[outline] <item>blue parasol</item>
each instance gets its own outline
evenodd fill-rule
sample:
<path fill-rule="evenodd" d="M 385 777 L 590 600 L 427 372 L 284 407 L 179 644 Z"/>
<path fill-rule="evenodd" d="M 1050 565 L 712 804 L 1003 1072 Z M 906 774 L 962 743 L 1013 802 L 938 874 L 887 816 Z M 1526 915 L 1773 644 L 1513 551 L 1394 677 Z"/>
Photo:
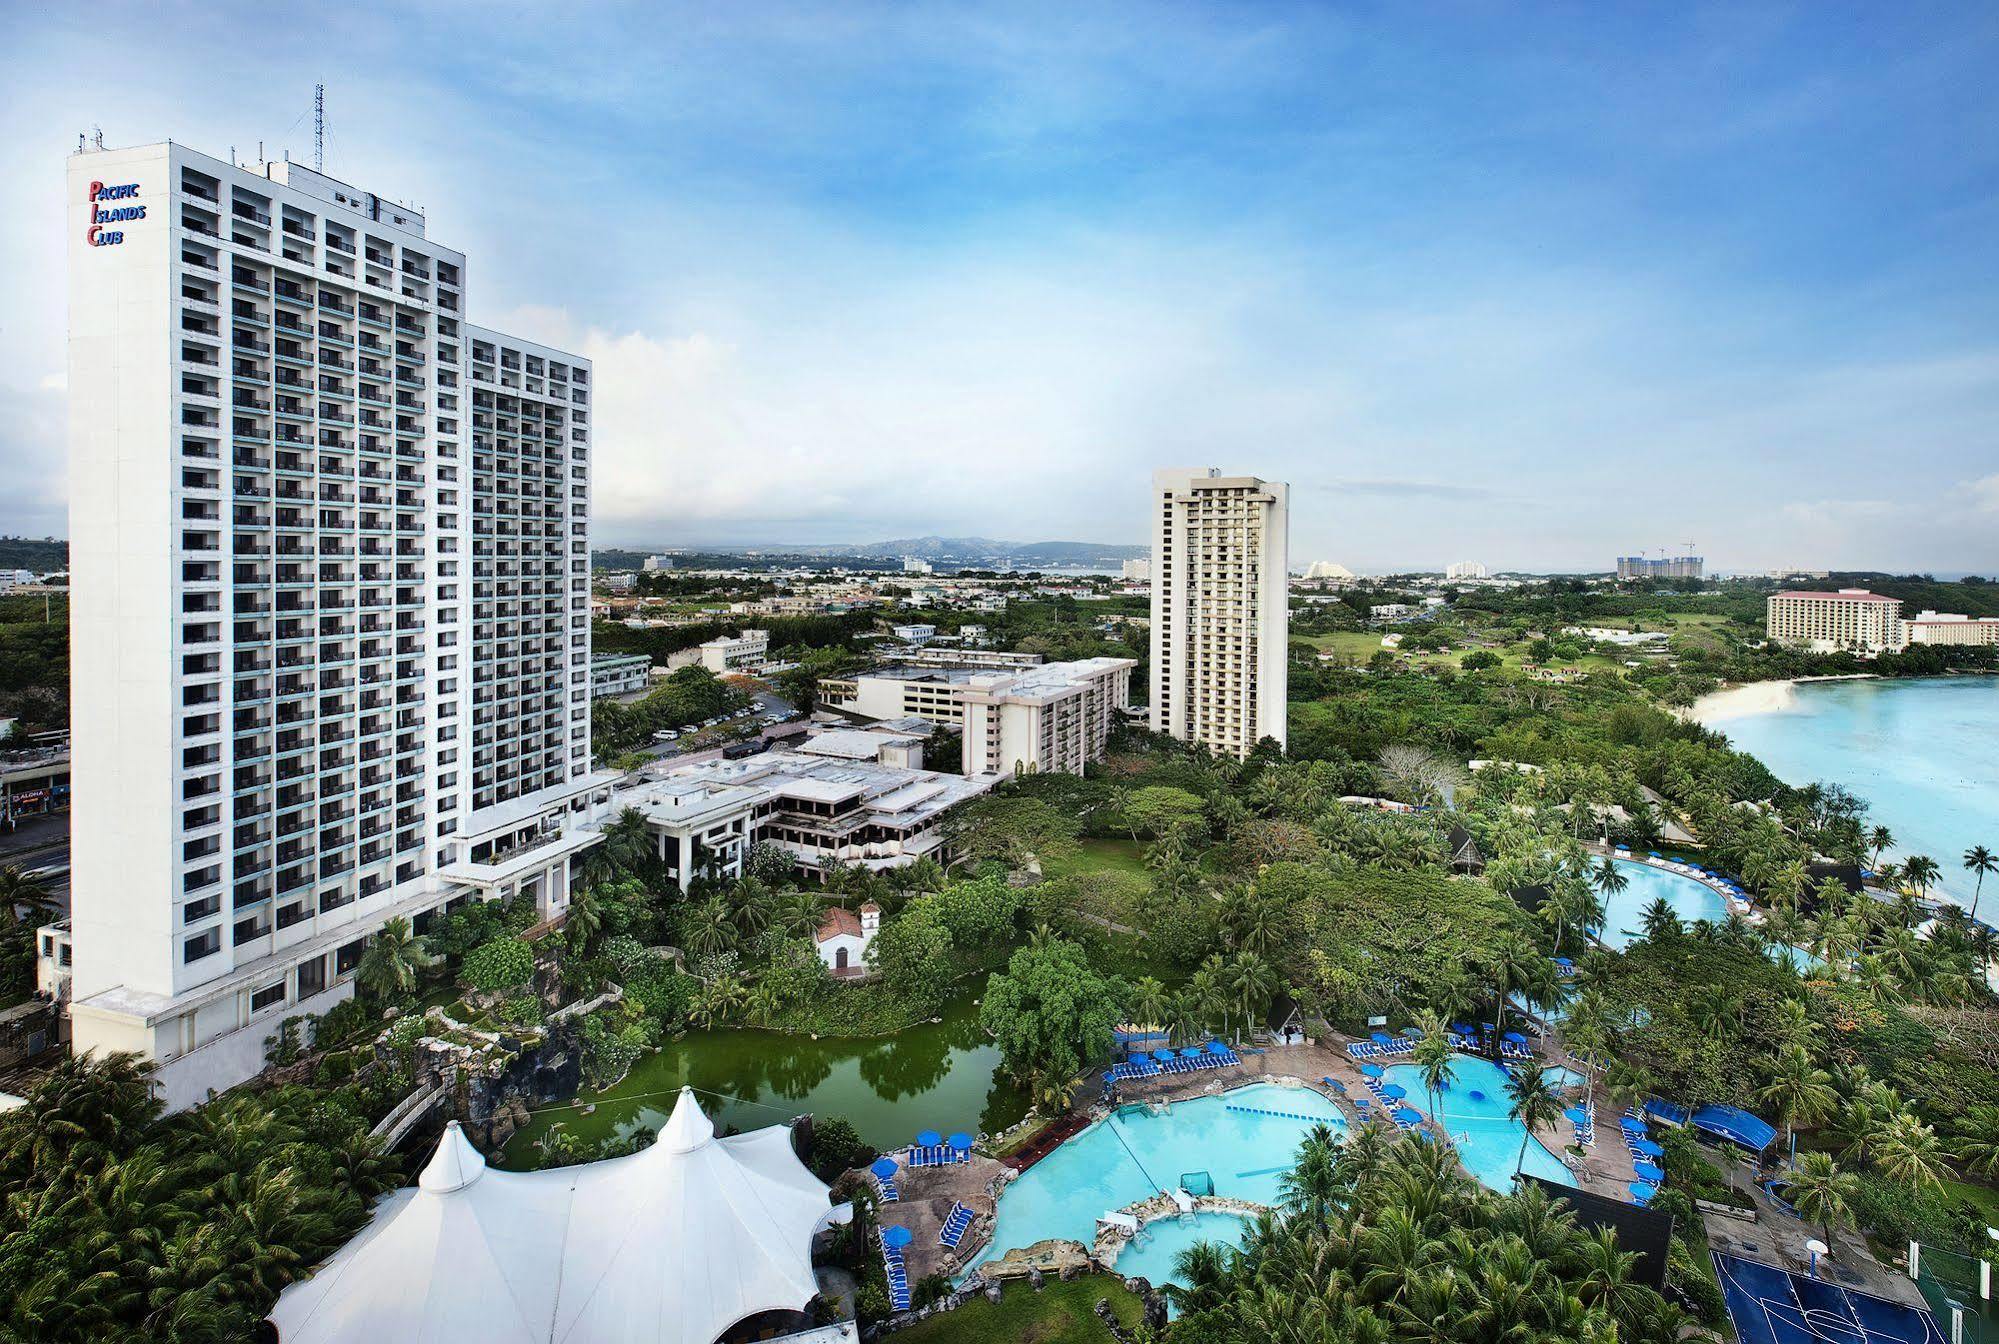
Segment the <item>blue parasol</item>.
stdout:
<path fill-rule="evenodd" d="M 886 1225 L 882 1231 L 882 1240 L 888 1246 L 899 1249 L 908 1246 L 913 1239 L 913 1233 L 906 1227 L 899 1225 Z"/>
<path fill-rule="evenodd" d="M 973 1146 L 974 1141 L 971 1135 L 961 1132 L 955 1132 L 948 1137 L 947 1144 L 956 1152 L 968 1152 Z"/>
<path fill-rule="evenodd" d="M 1227 1056 L 1230 1052 L 1229 1046 L 1218 1040 L 1211 1040 L 1206 1047 L 1208 1053 L 1217 1056 Z"/>
<path fill-rule="evenodd" d="M 1408 1094 L 1406 1088 L 1398 1084 L 1388 1084 L 1380 1089 L 1380 1094 L 1385 1098 L 1392 1100 L 1399 1100 L 1405 1098 Z"/>
<path fill-rule="evenodd" d="M 1360 1071 L 1364 1076 L 1371 1078 L 1378 1078 L 1383 1076 L 1385 1070 L 1379 1065 L 1370 1063 L 1361 1066 Z"/>
<path fill-rule="evenodd" d="M 1662 1168 L 1650 1162 L 1637 1162 L 1634 1167 L 1636 1175 L 1645 1181 L 1657 1184 L 1663 1181 L 1665 1174 Z"/>
<path fill-rule="evenodd" d="M 875 1160 L 870 1166 L 871 1173 L 878 1178 L 886 1180 L 894 1176 L 898 1168 L 897 1163 L 890 1157 L 884 1156 Z"/>
<path fill-rule="evenodd" d="M 1522 1044 L 1526 1044 L 1527 1038 L 1524 1034 L 1517 1031 L 1510 1031 L 1505 1034 L 1503 1039 L 1509 1043 Z"/>
<path fill-rule="evenodd" d="M 1397 1123 L 1412 1124 L 1420 1123 L 1423 1117 L 1420 1112 L 1408 1107 L 1401 1107 L 1392 1112 L 1392 1117 Z"/>
<path fill-rule="evenodd" d="M 1658 1186 L 1647 1182 L 1635 1181 L 1629 1184 L 1628 1189 L 1640 1204 L 1647 1203 L 1657 1192 Z"/>
<path fill-rule="evenodd" d="M 1371 1040 L 1378 1044 L 1390 1044 L 1393 1038 L 1386 1032 L 1382 1031 L 1375 1031 L 1371 1033 Z"/>
<path fill-rule="evenodd" d="M 1195 1058 L 1201 1056 L 1204 1052 L 1203 1048 L 1198 1046 L 1191 1046 L 1180 1049 L 1179 1053 L 1181 1058 Z"/>
<path fill-rule="evenodd" d="M 1626 1115 L 1620 1118 L 1620 1126 L 1625 1132 L 1643 1134 L 1646 1130 L 1646 1122 L 1636 1116 Z"/>
<path fill-rule="evenodd" d="M 1588 1115 L 1584 1108 L 1579 1106 L 1571 1106 L 1564 1111 L 1565 1118 L 1575 1124 L 1579 1125 L 1588 1123 Z"/>
<path fill-rule="evenodd" d="M 1159 1049 L 1152 1052 L 1152 1058 L 1156 1061 L 1161 1063 L 1168 1062 L 1177 1057 L 1172 1049 Z"/>
<path fill-rule="evenodd" d="M 1654 1141 L 1647 1139 L 1640 1139 L 1633 1142 L 1631 1146 L 1638 1153 L 1648 1158 L 1655 1158 L 1662 1157 L 1664 1152 L 1663 1146 Z"/>
<path fill-rule="evenodd" d="M 924 1148 L 934 1147 L 942 1143 L 942 1136 L 935 1130 L 927 1129 L 919 1132 L 915 1139 L 916 1146 Z"/>

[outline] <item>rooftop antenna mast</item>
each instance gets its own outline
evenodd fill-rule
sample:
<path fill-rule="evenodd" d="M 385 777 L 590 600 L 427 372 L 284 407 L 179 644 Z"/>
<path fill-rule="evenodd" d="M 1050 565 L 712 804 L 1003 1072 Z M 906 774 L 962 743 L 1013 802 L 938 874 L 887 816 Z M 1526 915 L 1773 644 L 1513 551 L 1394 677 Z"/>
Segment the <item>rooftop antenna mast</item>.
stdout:
<path fill-rule="evenodd" d="M 317 83 L 315 87 L 314 110 L 314 152 L 313 165 L 316 173 L 323 172 L 324 162 L 324 83 Z"/>

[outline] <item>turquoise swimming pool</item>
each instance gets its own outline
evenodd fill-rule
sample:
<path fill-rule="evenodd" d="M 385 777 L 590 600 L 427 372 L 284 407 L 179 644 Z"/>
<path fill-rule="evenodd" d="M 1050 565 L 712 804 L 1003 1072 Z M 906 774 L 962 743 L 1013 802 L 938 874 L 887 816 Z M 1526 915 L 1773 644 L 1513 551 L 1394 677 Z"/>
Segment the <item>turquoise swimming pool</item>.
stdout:
<path fill-rule="evenodd" d="M 1182 1282 L 1174 1274 L 1174 1262 L 1179 1253 L 1199 1242 L 1212 1242 L 1234 1247 L 1240 1245 L 1246 1230 L 1245 1220 L 1235 1215 L 1216 1213 L 1199 1213 L 1185 1216 L 1159 1219 L 1146 1225 L 1135 1240 L 1128 1243 L 1115 1262 L 1116 1272 L 1127 1277 L 1144 1277 L 1155 1286 Z"/>
<path fill-rule="evenodd" d="M 1252 1084 L 1223 1094 L 1177 1102 L 1157 1114 L 1133 1104 L 1077 1134 L 1008 1185 L 998 1201 L 993 1239 L 974 1263 L 1055 1237 L 1091 1244 L 1098 1216 L 1180 1186 L 1183 1177 L 1205 1172 L 1216 1195 L 1273 1205 L 1279 1200 L 1280 1177 L 1292 1167 L 1299 1143 L 1315 1123 L 1324 1123 L 1340 1134 L 1347 1126 L 1336 1104 L 1310 1089 Z"/>
<path fill-rule="evenodd" d="M 1721 893 L 1695 879 L 1637 861 L 1620 859 L 1614 861 L 1629 883 L 1623 891 L 1604 895 L 1605 921 L 1599 937 L 1605 946 L 1619 951 L 1641 938 L 1644 911 L 1654 900 L 1663 897 L 1685 925 L 1702 920 L 1721 922 L 1727 918 L 1727 905 Z"/>
<path fill-rule="evenodd" d="M 1507 1116 L 1510 1103 L 1506 1090 L 1508 1075 L 1498 1064 L 1478 1056 L 1460 1054 L 1452 1057 L 1453 1078 L 1441 1095 L 1440 1124 L 1455 1144 L 1461 1164 L 1486 1187 L 1503 1193 L 1512 1190 L 1516 1161 L 1521 1151 L 1522 1126 Z M 1576 1182 L 1561 1160 L 1536 1139 L 1527 1141 L 1521 1171 L 1566 1185 Z M 1431 1103 L 1418 1065 L 1402 1064 L 1387 1068 L 1384 1081 L 1401 1085 L 1408 1093 L 1406 1103 L 1429 1116 Z"/>

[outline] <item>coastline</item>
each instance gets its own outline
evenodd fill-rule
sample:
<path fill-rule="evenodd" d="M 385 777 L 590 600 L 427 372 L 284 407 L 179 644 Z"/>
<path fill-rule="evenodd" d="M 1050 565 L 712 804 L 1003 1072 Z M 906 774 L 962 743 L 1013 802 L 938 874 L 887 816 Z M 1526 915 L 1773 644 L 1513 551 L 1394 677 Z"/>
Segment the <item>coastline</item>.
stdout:
<path fill-rule="evenodd" d="M 1795 701 L 1796 687 L 1803 684 L 1822 682 L 1882 679 L 1879 673 L 1851 673 L 1808 676 L 1798 678 L 1740 683 L 1726 686 L 1702 696 L 1680 713 L 1688 720 L 1706 726 L 1732 718 L 1788 710 Z"/>

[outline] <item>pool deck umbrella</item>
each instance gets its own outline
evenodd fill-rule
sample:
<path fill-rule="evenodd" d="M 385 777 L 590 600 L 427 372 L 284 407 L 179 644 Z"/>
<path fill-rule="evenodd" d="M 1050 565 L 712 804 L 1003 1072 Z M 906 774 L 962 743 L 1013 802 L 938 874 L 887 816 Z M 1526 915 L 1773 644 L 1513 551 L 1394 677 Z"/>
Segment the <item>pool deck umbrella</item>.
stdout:
<path fill-rule="evenodd" d="M 1223 1042 L 1219 1040 L 1211 1040 L 1206 1047 L 1207 1053 L 1218 1056 L 1223 1056 L 1230 1053 L 1229 1047 Z"/>
<path fill-rule="evenodd" d="M 1649 1139 L 1635 1140 L 1632 1146 L 1636 1152 L 1648 1158 L 1657 1158 L 1663 1156 L 1664 1152 L 1663 1146 Z"/>
<path fill-rule="evenodd" d="M 1423 1117 L 1417 1110 L 1407 1107 L 1401 1107 L 1392 1112 L 1392 1118 L 1399 1123 L 1411 1124 L 1420 1123 Z"/>
<path fill-rule="evenodd" d="M 1388 1084 L 1380 1089 L 1382 1096 L 1392 1100 L 1399 1100 L 1405 1098 L 1408 1094 L 1406 1088 L 1398 1084 Z"/>
<path fill-rule="evenodd" d="M 1510 1031 L 1505 1034 L 1503 1039 L 1509 1043 L 1524 1044 L 1527 1042 L 1527 1037 L 1523 1034 L 1517 1031 Z"/>
<path fill-rule="evenodd" d="M 1197 1046 L 1189 1046 L 1181 1049 L 1179 1053 L 1181 1058 L 1194 1058 L 1199 1057 L 1205 1053 L 1204 1048 Z"/>
<path fill-rule="evenodd" d="M 1635 1174 L 1645 1181 L 1657 1184 L 1663 1181 L 1665 1174 L 1662 1168 L 1650 1162 L 1639 1162 L 1634 1165 Z"/>
<path fill-rule="evenodd" d="M 1588 1122 L 1588 1114 L 1581 1106 L 1571 1106 L 1564 1111 L 1565 1118 L 1575 1124 L 1583 1124 Z"/>
<path fill-rule="evenodd" d="M 893 1158 L 883 1156 L 876 1159 L 870 1166 L 871 1173 L 878 1178 L 886 1180 L 894 1176 L 899 1167 Z"/>
<path fill-rule="evenodd" d="M 955 1132 L 949 1136 L 946 1142 L 956 1152 L 968 1152 L 973 1146 L 974 1141 L 971 1135 L 961 1132 Z"/>
<path fill-rule="evenodd" d="M 1361 1066 L 1360 1071 L 1364 1076 L 1371 1078 L 1378 1078 L 1384 1075 L 1384 1069 L 1379 1065 L 1370 1063 Z"/>
<path fill-rule="evenodd" d="M 1159 1049 L 1152 1052 L 1153 1061 L 1164 1063 L 1172 1060 L 1177 1057 L 1172 1049 Z"/>
<path fill-rule="evenodd" d="M 916 1135 L 915 1142 L 918 1147 L 927 1148 L 938 1146 L 942 1141 L 940 1132 L 927 1128 Z"/>
<path fill-rule="evenodd" d="M 1640 1181 L 1634 1181 L 1627 1186 L 1631 1194 L 1641 1203 L 1649 1201 L 1657 1192 L 1658 1186 L 1648 1182 Z"/>
<path fill-rule="evenodd" d="M 885 1225 L 882 1231 L 882 1239 L 884 1243 L 894 1248 L 900 1248 L 908 1246 L 913 1241 L 913 1234 L 909 1228 L 899 1225 Z"/>
<path fill-rule="evenodd" d="M 1645 1133 L 1646 1125 L 1644 1121 L 1634 1116 L 1627 1115 L 1620 1118 L 1621 1128 L 1628 1133 Z"/>
<path fill-rule="evenodd" d="M 1377 1030 L 1371 1033 L 1371 1040 L 1376 1043 L 1381 1044 L 1386 1044 L 1391 1043 L 1393 1038 L 1386 1032 Z"/>

